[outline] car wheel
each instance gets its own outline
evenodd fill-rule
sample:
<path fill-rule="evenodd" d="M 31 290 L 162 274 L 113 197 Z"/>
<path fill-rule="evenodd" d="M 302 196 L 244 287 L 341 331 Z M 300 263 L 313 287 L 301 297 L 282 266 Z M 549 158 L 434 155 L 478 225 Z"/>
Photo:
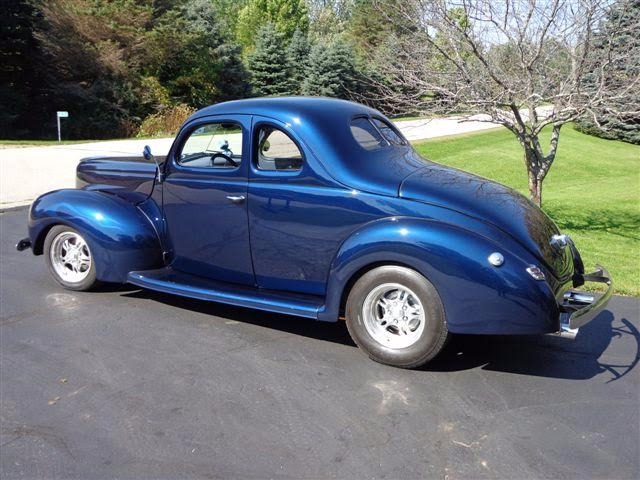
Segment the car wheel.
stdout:
<path fill-rule="evenodd" d="M 427 279 L 417 272 L 408 268 L 397 266 L 382 266 L 369 271 L 359 278 L 350 291 L 346 306 L 346 318 L 348 330 L 354 342 L 374 360 L 386 364 L 404 368 L 412 368 L 419 367 L 435 357 L 444 347 L 449 336 L 442 301 L 434 286 Z"/>
<path fill-rule="evenodd" d="M 88 242 L 76 229 L 63 225 L 57 225 L 50 230 L 45 238 L 44 247 L 45 260 L 49 269 L 55 280 L 67 289 L 79 291 L 89 290 L 97 285 L 96 274 L 96 265 Z"/>

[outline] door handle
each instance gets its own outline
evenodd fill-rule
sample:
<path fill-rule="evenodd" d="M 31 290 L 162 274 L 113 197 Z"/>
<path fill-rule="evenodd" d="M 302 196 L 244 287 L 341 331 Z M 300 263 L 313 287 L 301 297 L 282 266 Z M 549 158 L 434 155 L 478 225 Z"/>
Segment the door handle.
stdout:
<path fill-rule="evenodd" d="M 244 202 L 245 198 L 245 196 L 243 195 L 234 196 L 232 195 L 225 197 L 232 202 L 232 203 L 237 204 Z"/>

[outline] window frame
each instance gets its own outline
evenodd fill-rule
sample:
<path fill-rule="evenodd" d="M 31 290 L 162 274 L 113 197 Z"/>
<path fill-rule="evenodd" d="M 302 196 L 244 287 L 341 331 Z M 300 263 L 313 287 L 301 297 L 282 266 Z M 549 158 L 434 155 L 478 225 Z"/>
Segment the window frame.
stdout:
<path fill-rule="evenodd" d="M 258 175 L 265 176 L 296 176 L 306 169 L 307 163 L 307 156 L 305 151 L 300 142 L 293 133 L 288 131 L 286 126 L 279 125 L 274 122 L 260 119 L 254 123 L 251 144 L 252 153 L 251 158 L 251 164 L 252 168 Z M 301 167 L 297 169 L 264 169 L 259 167 L 259 157 L 260 153 L 259 138 L 260 130 L 266 127 L 277 130 L 282 133 L 294 143 L 301 155 Z"/>
<path fill-rule="evenodd" d="M 218 118 L 212 117 L 200 119 L 180 133 L 180 139 L 172 159 L 173 167 L 178 171 L 182 171 L 219 173 L 232 172 L 237 173 L 243 166 L 246 162 L 247 156 L 247 151 L 246 138 L 250 135 L 246 127 L 239 119 L 223 117 Z M 221 124 L 224 123 L 231 123 L 239 127 L 242 136 L 241 141 L 242 147 L 241 160 L 239 165 L 226 167 L 200 166 L 192 166 L 180 162 L 180 157 L 187 142 L 192 135 L 194 131 L 207 125 L 216 124 Z"/>

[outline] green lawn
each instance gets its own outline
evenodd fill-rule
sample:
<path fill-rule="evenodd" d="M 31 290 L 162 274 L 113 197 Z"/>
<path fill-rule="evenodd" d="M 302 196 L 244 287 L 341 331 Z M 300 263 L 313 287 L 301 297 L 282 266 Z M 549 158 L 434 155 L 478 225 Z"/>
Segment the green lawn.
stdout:
<path fill-rule="evenodd" d="M 562 129 L 557 157 L 543 185 L 543 208 L 553 219 L 562 231 L 571 235 L 581 252 L 587 269 L 599 263 L 607 267 L 614 278 L 615 293 L 640 296 L 640 147 L 622 142 L 605 140 L 579 133 L 569 125 Z M 415 143 L 416 149 L 427 158 L 493 179 L 527 194 L 527 179 L 520 146 L 509 131 L 501 129 L 486 132 L 441 138 Z"/>

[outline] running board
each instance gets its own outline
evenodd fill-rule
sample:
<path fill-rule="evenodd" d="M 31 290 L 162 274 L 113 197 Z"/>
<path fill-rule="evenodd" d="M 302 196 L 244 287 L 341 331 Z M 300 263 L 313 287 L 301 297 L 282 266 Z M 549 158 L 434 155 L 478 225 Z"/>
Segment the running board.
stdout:
<path fill-rule="evenodd" d="M 325 301 L 322 297 L 272 291 L 254 287 L 224 283 L 178 271 L 169 266 L 159 269 L 129 272 L 127 281 L 132 284 L 152 290 L 192 298 L 279 313 L 317 319 L 319 310 L 323 307 Z"/>

